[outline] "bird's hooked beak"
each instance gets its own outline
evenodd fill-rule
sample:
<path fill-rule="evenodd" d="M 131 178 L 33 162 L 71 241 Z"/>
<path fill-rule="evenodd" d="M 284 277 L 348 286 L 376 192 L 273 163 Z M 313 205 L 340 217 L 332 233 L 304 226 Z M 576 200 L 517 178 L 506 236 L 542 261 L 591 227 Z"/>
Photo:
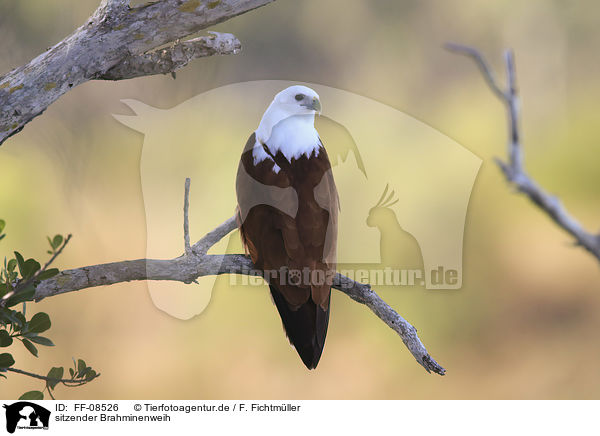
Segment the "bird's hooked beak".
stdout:
<path fill-rule="evenodd" d="M 311 102 L 303 105 L 305 107 L 314 111 L 319 112 L 321 111 L 321 105 L 319 99 L 316 97 L 314 97 Z"/>

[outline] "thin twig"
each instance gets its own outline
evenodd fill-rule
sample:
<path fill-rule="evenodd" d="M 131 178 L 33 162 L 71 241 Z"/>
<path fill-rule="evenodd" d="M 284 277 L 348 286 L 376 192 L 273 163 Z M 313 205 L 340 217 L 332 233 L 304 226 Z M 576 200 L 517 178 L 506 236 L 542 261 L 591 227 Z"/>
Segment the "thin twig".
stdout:
<path fill-rule="evenodd" d="M 216 228 L 210 232 L 209 232 L 197 242 L 196 242 L 192 248 L 194 253 L 199 254 L 206 254 L 210 248 L 216 244 L 228 234 L 237 228 L 237 224 L 235 215 L 224 222 Z"/>
<path fill-rule="evenodd" d="M 189 200 L 190 182 L 190 178 L 185 178 L 184 202 L 184 248 L 187 255 L 191 254 L 192 250 L 190 243 L 189 224 Z"/>
<path fill-rule="evenodd" d="M 487 63 L 482 55 L 475 49 L 471 47 L 454 43 L 447 43 L 445 46 L 446 49 L 452 52 L 465 55 L 472 58 L 474 60 L 481 71 L 486 81 L 494 93 L 501 99 L 506 100 L 507 96 L 498 83 L 492 70 Z"/>
<path fill-rule="evenodd" d="M 46 271 L 47 269 L 62 252 L 71 239 L 73 234 L 69 234 L 64 240 L 62 244 L 57 251 L 55 251 L 53 255 L 51 257 L 46 263 L 38 272 L 36 276 L 40 273 Z"/>
<path fill-rule="evenodd" d="M 52 391 L 49 387 L 47 384 L 45 389 L 48 393 L 52 400 L 56 400 L 56 399 L 52 393 Z"/>
<path fill-rule="evenodd" d="M 338 273 L 334 279 L 333 288 L 341 291 L 357 302 L 365 305 L 387 325 L 401 337 L 404 343 L 418 363 L 422 365 L 428 372 L 432 371 L 440 375 L 445 375 L 446 370 L 433 359 L 427 351 L 417 334 L 416 328 L 400 315 L 392 308 L 373 290 L 369 284 L 362 284 Z"/>
<path fill-rule="evenodd" d="M 508 108 L 509 126 L 509 147 L 508 152 L 511 169 L 514 174 L 518 174 L 524 171 L 523 164 L 522 149 L 520 139 L 519 124 L 519 111 L 514 58 L 512 50 L 505 50 L 505 58 L 507 82 L 507 89 L 505 93 L 507 97 L 506 102 Z"/>
<path fill-rule="evenodd" d="M 93 377 L 89 379 L 78 380 L 68 379 L 60 379 L 52 378 L 34 373 L 15 368 L 10 367 L 2 370 L 2 371 L 6 371 L 16 373 L 38 379 L 43 380 L 47 382 L 54 382 L 61 383 L 68 387 L 73 387 L 80 386 L 89 382 L 101 375 L 98 373 Z"/>

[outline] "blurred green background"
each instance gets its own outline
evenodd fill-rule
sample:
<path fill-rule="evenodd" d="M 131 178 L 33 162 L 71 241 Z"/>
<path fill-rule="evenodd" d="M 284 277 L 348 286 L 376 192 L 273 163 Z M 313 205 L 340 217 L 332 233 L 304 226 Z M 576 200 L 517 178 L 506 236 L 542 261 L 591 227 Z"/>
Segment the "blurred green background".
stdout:
<path fill-rule="evenodd" d="M 111 113 L 131 113 L 119 100 L 136 99 L 158 108 L 169 108 L 214 87 L 248 80 L 281 79 L 320 83 L 370 97 L 420 119 L 484 159 L 471 197 L 465 232 L 463 289 L 456 291 L 429 291 L 386 288 L 379 294 L 415 326 L 432 355 L 449 371 L 445 378 L 428 374 L 417 364 L 396 335 L 364 307 L 334 290 L 330 327 L 324 355 L 316 371 L 308 372 L 288 345 L 277 314 L 265 289 L 219 286 L 205 312 L 188 322 L 172 318 L 152 305 L 145 283 L 127 283 L 58 296 L 28 307 L 28 313 L 40 310 L 50 313 L 54 324 L 48 334 L 58 346 L 41 349 L 38 360 L 16 346 L 15 358 L 21 369 L 45 373 L 51 366 L 68 365 L 72 356 L 83 358 L 103 374 L 98 380 L 77 389 L 61 387 L 55 393 L 60 398 L 292 398 L 319 399 L 598 398 L 600 387 L 600 285 L 600 265 L 526 200 L 512 193 L 491 159 L 505 155 L 506 124 L 504 111 L 470 61 L 442 50 L 445 41 L 476 45 L 500 71 L 503 47 L 515 49 L 522 102 L 522 126 L 528 171 L 544 186 L 559 197 L 590 231 L 600 227 L 599 181 L 600 130 L 598 126 L 600 9 L 593 1 L 354 1 L 282 0 L 214 27 L 234 34 L 242 41 L 243 51 L 239 55 L 198 60 L 179 72 L 175 81 L 169 75 L 118 82 L 89 82 L 69 92 L 20 133 L 0 147 L 0 217 L 8 221 L 2 254 L 17 249 L 31 257 L 43 257 L 46 234 L 73 233 L 75 237 L 58 262 L 61 269 L 144 256 L 146 239 L 139 167 L 143 136 L 113 120 Z M 28 61 L 80 26 L 98 5 L 98 0 L 0 0 L 0 71 L 5 72 Z M 9 398 L 42 386 L 37 381 L 13 375 L 0 383 L 0 397 Z"/>

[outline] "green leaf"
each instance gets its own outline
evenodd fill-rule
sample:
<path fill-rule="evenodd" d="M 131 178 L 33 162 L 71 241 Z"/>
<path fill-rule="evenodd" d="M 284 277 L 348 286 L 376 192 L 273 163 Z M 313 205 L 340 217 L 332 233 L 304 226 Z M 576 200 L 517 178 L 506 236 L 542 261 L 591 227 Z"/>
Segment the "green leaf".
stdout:
<path fill-rule="evenodd" d="M 28 331 L 36 333 L 40 333 L 48 330 L 51 326 L 51 322 L 48 314 L 43 312 L 39 312 L 34 315 L 28 323 Z"/>
<path fill-rule="evenodd" d="M 38 357 L 38 351 L 36 347 L 27 339 L 21 339 L 21 340 L 23 344 L 31 354 L 32 354 L 36 357 Z"/>
<path fill-rule="evenodd" d="M 5 330 L 0 330 L 0 347 L 6 347 L 10 346 L 13 342 L 13 340 L 9 333 Z"/>
<path fill-rule="evenodd" d="M 37 276 L 36 280 L 40 280 L 40 281 L 48 279 L 52 277 L 53 277 L 59 273 L 59 271 L 57 268 L 53 268 L 42 272 Z"/>
<path fill-rule="evenodd" d="M 17 316 L 21 313 L 7 308 L 0 308 L 0 321 L 5 322 L 7 321 L 10 322 L 15 330 L 20 330 L 24 322 L 24 317 L 21 321 L 21 317 Z"/>
<path fill-rule="evenodd" d="M 14 365 L 15 361 L 10 353 L 4 353 L 0 354 L 0 368 L 7 368 L 13 365 Z"/>
<path fill-rule="evenodd" d="M 78 375 L 82 377 L 87 367 L 85 361 L 81 359 L 78 359 L 77 369 L 78 371 Z"/>
<path fill-rule="evenodd" d="M 18 292 L 6 300 L 6 306 L 11 307 L 18 304 L 23 302 L 32 300 L 35 293 L 34 287 L 30 285 L 26 288 Z"/>
<path fill-rule="evenodd" d="M 14 259 L 12 259 L 8 261 L 7 270 L 10 272 L 14 271 L 15 268 L 17 264 L 17 261 Z"/>
<path fill-rule="evenodd" d="M 38 391 L 30 391 L 25 393 L 20 397 L 17 399 L 21 400 L 43 400 L 44 396 L 42 392 Z"/>
<path fill-rule="evenodd" d="M 89 368 L 88 367 L 89 371 L 87 372 L 86 379 L 86 380 L 90 381 L 97 377 L 98 374 L 93 369 Z"/>
<path fill-rule="evenodd" d="M 31 278 L 41 267 L 41 266 L 36 260 L 32 259 L 27 259 L 24 264 L 24 268 L 20 270 L 21 272 L 22 277 L 25 279 Z"/>
<path fill-rule="evenodd" d="M 23 276 L 22 272 L 24 268 L 25 262 L 23 257 L 20 253 L 15 251 L 14 253 L 19 267 L 19 270 Z"/>
<path fill-rule="evenodd" d="M 48 338 L 40 336 L 35 335 L 27 338 L 32 342 L 42 345 L 47 346 L 54 346 L 54 343 Z"/>
<path fill-rule="evenodd" d="M 69 368 L 69 372 L 72 379 L 73 378 L 75 374 L 74 375 L 74 371 L 73 368 Z"/>
<path fill-rule="evenodd" d="M 47 381 L 47 385 L 50 389 L 54 389 L 55 387 L 59 382 L 59 380 L 63 378 L 64 371 L 64 367 L 54 367 L 48 372 L 47 377 L 53 379 L 54 379 L 54 381 L 50 381 L 50 380 Z"/>
<path fill-rule="evenodd" d="M 13 310 L 12 311 L 20 326 L 24 326 L 26 324 L 26 320 L 25 315 L 21 312 Z"/>
<path fill-rule="evenodd" d="M 63 241 L 63 236 L 56 234 L 58 235 L 55 235 L 52 241 L 51 245 L 54 250 L 58 249 L 61 245 Z"/>
<path fill-rule="evenodd" d="M 6 223 L 5 221 L 0 219 L 0 233 L 4 230 Z"/>

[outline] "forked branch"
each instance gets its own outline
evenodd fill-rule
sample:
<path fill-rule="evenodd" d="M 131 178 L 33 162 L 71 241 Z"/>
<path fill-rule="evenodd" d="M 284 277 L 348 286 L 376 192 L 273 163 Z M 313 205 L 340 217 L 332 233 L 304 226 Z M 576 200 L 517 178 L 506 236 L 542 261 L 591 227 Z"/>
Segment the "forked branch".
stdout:
<path fill-rule="evenodd" d="M 519 126 L 519 104 L 514 57 L 512 50 L 506 50 L 504 56 L 507 80 L 507 85 L 503 88 L 497 81 L 493 72 L 479 51 L 471 47 L 451 43 L 446 45 L 447 50 L 468 56 L 475 61 L 491 89 L 506 106 L 509 124 L 508 143 L 508 163 L 497 158 L 496 162 L 502 171 L 507 181 L 515 186 L 517 190 L 525 195 L 540 209 L 546 214 L 559 226 L 569 233 L 575 240 L 577 245 L 581 246 L 600 261 L 600 234 L 594 234 L 584 229 L 577 219 L 570 214 L 562 204 L 559 198 L 548 193 L 528 175 L 524 167 L 524 163 Z"/>
<path fill-rule="evenodd" d="M 139 280 L 164 280 L 191 283 L 203 276 L 227 274 L 260 275 L 260 271 L 255 269 L 249 257 L 241 254 L 207 254 L 208 250 L 231 232 L 237 228 L 235 217 L 231 217 L 206 235 L 193 245 L 189 247 L 189 220 L 188 216 L 189 186 L 189 179 L 186 179 L 184 202 L 184 254 L 176 258 L 167 260 L 141 259 L 89 266 L 63 271 L 56 276 L 42 282 L 37 286 L 35 296 L 36 301 L 52 296 L 94 287 Z M 428 371 L 443 375 L 446 371 L 429 354 L 419 338 L 416 329 L 378 296 L 370 285 L 360 283 L 338 273 L 334 279 L 333 287 L 358 302 L 365 305 L 401 337 L 406 346 L 418 362 Z"/>

